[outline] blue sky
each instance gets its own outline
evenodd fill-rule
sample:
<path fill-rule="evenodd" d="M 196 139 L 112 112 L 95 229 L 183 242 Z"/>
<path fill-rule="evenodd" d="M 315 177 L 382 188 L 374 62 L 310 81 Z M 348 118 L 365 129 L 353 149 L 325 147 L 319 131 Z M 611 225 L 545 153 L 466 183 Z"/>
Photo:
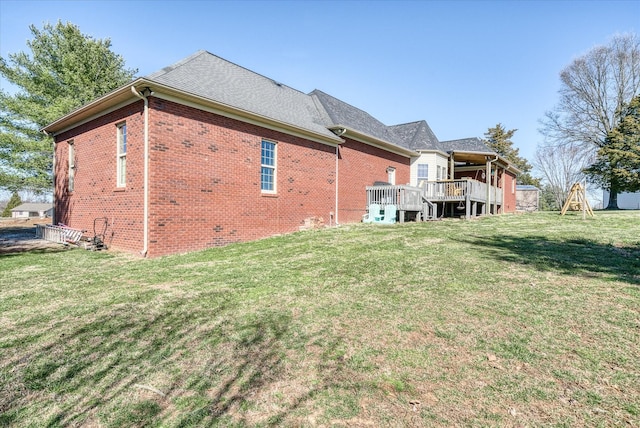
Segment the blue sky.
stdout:
<path fill-rule="evenodd" d="M 440 140 L 483 136 L 487 129 L 501 123 L 508 129 L 518 129 L 513 139 L 521 154 L 530 160 L 541 138 L 537 130 L 545 111 L 552 109 L 558 100 L 559 72 L 574 59 L 618 33 L 640 33 L 640 1 L 310 1 L 28 1 L 0 0 L 0 55 L 5 59 L 9 53 L 28 52 L 26 41 L 32 37 L 28 28 L 31 23 L 40 28 L 46 22 L 68 21 L 78 26 L 82 32 L 95 38 L 111 38 L 113 51 L 123 56 L 128 67 L 139 69 L 138 76 L 144 76 L 202 49 L 304 92 L 319 89 L 370 113 L 387 125 L 425 119 Z"/>

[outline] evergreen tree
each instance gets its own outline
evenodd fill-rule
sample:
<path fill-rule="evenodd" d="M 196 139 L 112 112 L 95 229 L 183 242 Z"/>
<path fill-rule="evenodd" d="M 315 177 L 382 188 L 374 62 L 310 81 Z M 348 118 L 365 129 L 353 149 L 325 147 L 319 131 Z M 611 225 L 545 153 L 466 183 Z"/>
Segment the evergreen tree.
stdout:
<path fill-rule="evenodd" d="M 591 181 L 610 191 L 614 188 L 621 192 L 627 191 L 632 192 L 640 191 L 640 95 L 634 97 L 630 103 L 622 109 L 620 122 L 608 134 L 602 147 L 598 149 L 595 162 L 585 172 Z M 610 195 L 616 198 L 617 192 Z"/>
<path fill-rule="evenodd" d="M 524 158 L 519 155 L 519 149 L 514 146 L 511 139 L 518 129 L 506 130 L 502 124 L 498 123 L 495 127 L 489 128 L 485 135 L 485 144 L 492 150 L 509 161 L 512 164 L 523 172 L 517 177 L 518 183 L 533 185 L 540 187 L 540 180 L 530 175 L 533 166 Z"/>
<path fill-rule="evenodd" d="M 2 213 L 1 217 L 10 217 L 13 215 L 12 214 L 11 210 L 16 207 L 22 204 L 22 200 L 17 192 L 13 192 L 13 193 L 5 208 Z"/>
<path fill-rule="evenodd" d="M 539 207 L 541 211 L 547 211 L 560 210 L 566 199 L 566 194 L 564 198 L 558 198 L 559 192 L 553 188 L 554 187 L 548 184 L 543 186 L 540 190 L 539 201 Z"/>
<path fill-rule="evenodd" d="M 40 132 L 43 127 L 79 107 L 127 83 L 137 71 L 124 68 L 124 59 L 110 50 L 111 44 L 110 39 L 98 40 L 81 33 L 78 27 L 69 23 L 58 22 L 55 26 L 47 23 L 41 30 L 32 25 L 30 29 L 34 39 L 26 42 L 31 51 L 30 55 L 24 52 L 9 54 L 7 59 L 0 57 L 0 75 L 18 89 L 14 95 L 0 89 L 0 187 L 13 191 L 27 189 L 36 192 L 49 192 L 52 186 L 52 165 L 53 139 Z"/>

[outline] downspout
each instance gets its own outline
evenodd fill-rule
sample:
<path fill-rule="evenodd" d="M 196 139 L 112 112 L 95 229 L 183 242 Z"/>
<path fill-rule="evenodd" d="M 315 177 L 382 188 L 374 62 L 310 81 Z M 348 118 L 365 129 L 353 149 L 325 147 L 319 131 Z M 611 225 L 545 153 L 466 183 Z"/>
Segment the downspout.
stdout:
<path fill-rule="evenodd" d="M 145 88 L 142 92 L 142 94 L 137 91 L 134 86 L 131 86 L 131 90 L 133 94 L 144 101 L 144 172 L 143 185 L 144 189 L 143 196 L 143 248 L 141 252 L 142 257 L 146 257 L 148 252 L 148 225 L 149 185 L 149 115 L 148 98 L 152 93 L 149 88 Z"/>
<path fill-rule="evenodd" d="M 336 174 L 335 181 L 335 225 L 339 227 L 339 213 L 338 215 L 339 209 L 339 144 L 337 144 L 336 147 L 335 173 Z M 331 130 L 336 136 L 341 137 L 347 132 L 347 128 L 336 128 Z"/>
<path fill-rule="evenodd" d="M 339 176 L 338 172 L 339 164 L 339 145 L 336 145 L 336 152 L 335 169 L 336 173 L 335 186 L 335 226 L 339 226 L 338 212 L 339 212 L 338 206 L 339 202 L 339 189 L 338 182 Z"/>
<path fill-rule="evenodd" d="M 52 197 L 53 195 L 53 206 L 52 221 L 52 225 L 57 225 L 56 212 L 56 191 L 55 193 L 56 185 L 56 173 L 55 175 L 56 167 L 56 144 L 54 139 L 53 151 L 52 162 L 52 172 L 53 192 Z M 47 137 L 52 136 L 47 131 L 43 129 L 42 131 Z"/>

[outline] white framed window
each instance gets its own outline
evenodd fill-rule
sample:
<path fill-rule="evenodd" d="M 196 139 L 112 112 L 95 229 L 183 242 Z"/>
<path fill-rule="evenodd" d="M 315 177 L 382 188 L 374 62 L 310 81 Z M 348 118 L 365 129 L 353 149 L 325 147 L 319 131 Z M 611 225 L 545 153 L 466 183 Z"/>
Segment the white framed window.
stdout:
<path fill-rule="evenodd" d="M 117 187 L 124 187 L 126 184 L 126 164 L 127 142 L 127 130 L 126 123 L 121 123 L 117 125 Z"/>
<path fill-rule="evenodd" d="M 71 140 L 67 142 L 68 144 L 68 191 L 73 193 L 75 184 L 75 171 L 76 167 L 75 162 L 75 149 L 74 142 L 75 141 Z"/>
<path fill-rule="evenodd" d="M 276 193 L 276 143 L 266 140 L 262 140 L 261 147 L 261 191 L 265 193 Z"/>
<path fill-rule="evenodd" d="M 419 183 L 422 180 L 428 181 L 428 164 L 418 164 L 417 167 L 417 179 Z"/>
<path fill-rule="evenodd" d="M 386 169 L 388 176 L 388 180 L 387 180 L 391 185 L 395 185 L 395 174 L 396 170 L 395 168 L 390 166 Z"/>

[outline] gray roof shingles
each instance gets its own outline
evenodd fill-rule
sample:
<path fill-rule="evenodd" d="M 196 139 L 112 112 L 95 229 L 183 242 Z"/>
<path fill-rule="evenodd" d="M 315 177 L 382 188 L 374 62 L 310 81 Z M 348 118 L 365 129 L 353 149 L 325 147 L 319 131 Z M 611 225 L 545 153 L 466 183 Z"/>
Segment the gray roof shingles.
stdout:
<path fill-rule="evenodd" d="M 412 150 L 441 150 L 439 143 L 439 141 L 425 120 L 420 121 L 390 126 L 391 130 L 402 140 L 404 146 Z"/>
<path fill-rule="evenodd" d="M 490 149 L 484 144 L 482 140 L 476 137 L 459 139 L 454 140 L 442 141 L 441 143 L 443 150 L 448 152 L 453 151 L 478 152 L 479 153 L 494 153 L 494 151 Z"/>
<path fill-rule="evenodd" d="M 344 126 L 358 132 L 392 144 L 412 150 L 440 150 L 445 152 L 455 150 L 492 153 L 478 138 L 470 138 L 440 142 L 425 120 L 391 126 L 387 126 L 366 112 L 317 89 L 308 94 L 299 91 L 223 59 L 206 51 L 202 50 L 168 67 L 147 75 L 145 79 L 155 82 L 219 103 L 335 139 L 337 138 L 328 128 L 338 126 Z"/>
<path fill-rule="evenodd" d="M 335 138 L 334 134 L 325 127 L 323 112 L 318 111 L 318 106 L 310 96 L 259 74 L 225 60 L 206 51 L 200 51 L 185 59 L 145 77 L 146 79 L 229 106 L 330 137 Z"/>
<path fill-rule="evenodd" d="M 46 211 L 53 208 L 53 204 L 49 203 L 31 203 L 27 202 L 20 205 L 12 209 L 11 211 L 28 211 L 33 212 L 42 211 Z"/>
<path fill-rule="evenodd" d="M 327 112 L 331 122 L 328 126 L 344 126 L 362 133 L 393 144 L 400 145 L 401 141 L 387 126 L 366 112 L 336 98 L 316 89 L 309 94 L 316 97 Z"/>

